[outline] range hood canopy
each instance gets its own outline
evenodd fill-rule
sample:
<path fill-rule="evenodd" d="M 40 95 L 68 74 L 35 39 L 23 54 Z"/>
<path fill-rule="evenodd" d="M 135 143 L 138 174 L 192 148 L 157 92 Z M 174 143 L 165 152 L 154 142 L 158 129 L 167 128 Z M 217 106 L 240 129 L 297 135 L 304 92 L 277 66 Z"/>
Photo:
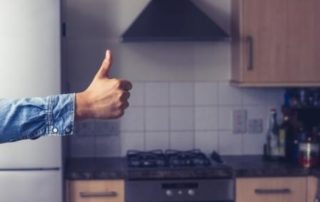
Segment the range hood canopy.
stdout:
<path fill-rule="evenodd" d="M 151 1 L 137 18 L 122 36 L 124 42 L 153 41 L 207 41 L 228 39 L 227 33 L 223 30 L 189 0 L 151 0 Z"/>

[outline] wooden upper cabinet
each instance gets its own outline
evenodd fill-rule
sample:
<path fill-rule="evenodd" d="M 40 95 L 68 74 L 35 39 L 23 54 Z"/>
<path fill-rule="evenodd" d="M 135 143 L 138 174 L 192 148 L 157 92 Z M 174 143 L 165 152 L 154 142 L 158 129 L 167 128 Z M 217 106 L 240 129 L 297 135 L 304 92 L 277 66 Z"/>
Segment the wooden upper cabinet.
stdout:
<path fill-rule="evenodd" d="M 243 86 L 283 86 L 312 85 L 320 85 L 320 41 L 318 36 L 320 35 L 320 24 L 316 22 L 320 19 L 320 0 L 258 0 L 233 0 L 232 5 L 232 32 L 233 36 L 232 55 L 232 81 Z"/>
<path fill-rule="evenodd" d="M 320 31 L 319 33 L 320 7 L 319 0 L 291 0 L 288 4 L 288 14 L 289 18 L 288 23 L 288 65 L 291 71 L 290 78 L 290 82 L 308 83 L 309 82 L 320 82 L 320 56 L 318 52 L 320 45 L 319 41 Z"/>

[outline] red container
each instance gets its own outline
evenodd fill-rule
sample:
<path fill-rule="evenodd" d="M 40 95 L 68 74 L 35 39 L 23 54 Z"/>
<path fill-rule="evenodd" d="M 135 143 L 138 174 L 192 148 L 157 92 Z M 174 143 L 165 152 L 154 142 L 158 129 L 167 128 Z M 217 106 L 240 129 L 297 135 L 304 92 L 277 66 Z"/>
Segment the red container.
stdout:
<path fill-rule="evenodd" d="M 315 143 L 307 142 L 305 143 L 300 143 L 299 146 L 299 156 L 298 158 L 299 164 L 305 168 L 309 168 L 317 166 L 319 162 L 319 145 Z"/>

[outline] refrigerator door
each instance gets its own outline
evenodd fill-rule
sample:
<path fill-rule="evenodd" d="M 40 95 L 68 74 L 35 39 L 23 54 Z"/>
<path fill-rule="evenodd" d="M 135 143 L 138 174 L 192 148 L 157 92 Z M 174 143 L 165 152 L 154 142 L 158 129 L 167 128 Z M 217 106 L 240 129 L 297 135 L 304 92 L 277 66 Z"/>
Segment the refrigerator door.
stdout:
<path fill-rule="evenodd" d="M 62 192 L 61 187 L 62 181 L 61 172 L 55 171 L 0 171 L 0 201 L 7 202 L 62 202 Z"/>
<path fill-rule="evenodd" d="M 23 168 L 61 168 L 62 165 L 61 138 L 62 137 L 51 136 L 47 137 L 41 137 L 35 140 L 25 140 L 12 143 L 0 144 L 0 169 Z M 3 183 L 0 181 L 1 185 Z"/>
<path fill-rule="evenodd" d="M 22 97 L 45 96 L 59 93 L 60 91 L 60 26 L 60 0 L 0 0 L 0 98 L 17 98 Z M 61 137 L 43 137 L 36 140 L 26 140 L 12 143 L 0 144 L 0 202 L 62 202 L 62 196 L 61 145 Z"/>
<path fill-rule="evenodd" d="M 0 98 L 13 98 L 37 96 L 44 96 L 60 93 L 60 74 L 61 70 L 60 63 L 60 0 L 1 0 L 0 5 Z M 61 138 L 56 137 L 52 138 L 43 137 L 34 141 L 29 140 L 12 143 L 0 144 L 0 168 L 57 167 L 61 167 Z"/>
<path fill-rule="evenodd" d="M 0 97 L 5 98 L 13 98 L 37 96 L 46 96 L 52 94 L 56 94 L 60 92 L 60 45 L 60 0 L 0 0 L 0 79 Z"/>

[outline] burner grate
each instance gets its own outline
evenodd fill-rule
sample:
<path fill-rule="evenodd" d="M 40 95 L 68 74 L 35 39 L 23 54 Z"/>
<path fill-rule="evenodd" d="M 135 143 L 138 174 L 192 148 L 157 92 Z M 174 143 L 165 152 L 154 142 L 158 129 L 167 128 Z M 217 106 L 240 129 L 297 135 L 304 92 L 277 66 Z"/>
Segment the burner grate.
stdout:
<path fill-rule="evenodd" d="M 170 167 L 174 168 L 187 167 L 207 167 L 211 165 L 210 159 L 202 152 L 198 149 L 183 151 L 177 150 L 173 150 L 159 150 L 145 151 L 129 150 L 127 153 L 127 163 L 129 167 L 144 168 L 153 168 Z"/>

